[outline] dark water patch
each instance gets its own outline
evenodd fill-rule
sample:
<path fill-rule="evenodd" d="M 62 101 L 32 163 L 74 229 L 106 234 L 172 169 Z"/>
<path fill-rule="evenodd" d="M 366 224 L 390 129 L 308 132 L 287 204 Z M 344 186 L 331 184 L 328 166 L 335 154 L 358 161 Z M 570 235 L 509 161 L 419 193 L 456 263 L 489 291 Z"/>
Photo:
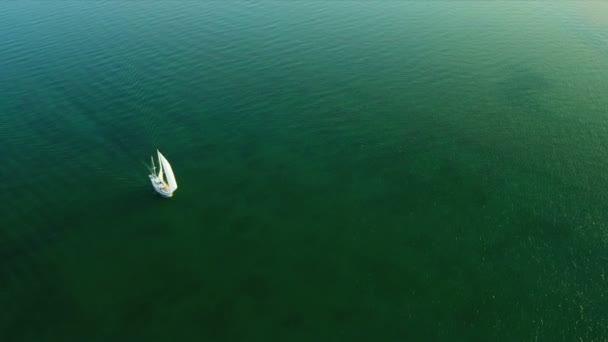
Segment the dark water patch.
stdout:
<path fill-rule="evenodd" d="M 501 95 L 509 105 L 514 107 L 518 111 L 525 109 L 528 115 L 540 114 L 543 107 L 543 96 L 547 93 L 551 86 L 550 79 L 544 73 L 533 67 L 523 64 L 516 64 L 504 69 L 505 78 L 498 83 L 498 89 Z"/>
<path fill-rule="evenodd" d="M 265 276 L 258 274 L 252 274 L 245 277 L 240 283 L 239 287 L 241 292 L 247 296 L 252 298 L 261 303 L 269 299 L 272 295 L 272 289 L 269 285 L 269 283 Z"/>
<path fill-rule="evenodd" d="M 279 323 L 282 328 L 288 331 L 297 331 L 303 329 L 306 323 L 306 318 L 302 313 L 292 311 L 287 313 L 281 318 Z"/>

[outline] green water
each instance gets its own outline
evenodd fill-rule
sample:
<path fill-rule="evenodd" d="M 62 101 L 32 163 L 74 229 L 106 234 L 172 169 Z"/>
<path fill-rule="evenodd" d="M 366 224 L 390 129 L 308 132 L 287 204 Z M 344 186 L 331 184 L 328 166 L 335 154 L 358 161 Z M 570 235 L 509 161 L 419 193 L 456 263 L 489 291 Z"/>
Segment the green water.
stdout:
<path fill-rule="evenodd" d="M 608 5 L 601 2 L 394 2 L 338 1 L 249 2 L 50 1 L 44 2 L 3 2 L 0 6 L 0 203 L 0 341 L 473 341 L 599 341 L 608 339 Z M 172 163 L 180 187 L 170 201 L 153 195 L 144 164 L 158 147 Z"/>

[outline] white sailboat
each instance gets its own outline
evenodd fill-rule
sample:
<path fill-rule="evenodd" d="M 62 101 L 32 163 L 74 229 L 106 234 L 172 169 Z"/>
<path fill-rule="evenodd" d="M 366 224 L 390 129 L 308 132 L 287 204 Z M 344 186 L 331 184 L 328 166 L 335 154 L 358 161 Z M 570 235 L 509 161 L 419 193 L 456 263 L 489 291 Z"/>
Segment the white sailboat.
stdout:
<path fill-rule="evenodd" d="M 177 188 L 177 183 L 171 166 L 166 158 L 157 150 L 157 152 L 159 163 L 159 171 L 160 172 L 156 173 L 156 168 L 154 164 L 154 160 L 151 156 L 152 162 L 152 166 L 150 169 L 151 174 L 149 176 L 152 184 L 156 192 L 157 192 L 162 196 L 166 198 L 172 197 L 173 193 Z"/>

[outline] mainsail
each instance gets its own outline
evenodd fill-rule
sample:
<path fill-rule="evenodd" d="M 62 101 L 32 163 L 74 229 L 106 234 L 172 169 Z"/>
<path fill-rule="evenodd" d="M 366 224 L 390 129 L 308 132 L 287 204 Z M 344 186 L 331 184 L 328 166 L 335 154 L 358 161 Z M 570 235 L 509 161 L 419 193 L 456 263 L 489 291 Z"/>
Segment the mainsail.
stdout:
<path fill-rule="evenodd" d="M 163 165 L 160 160 L 160 157 L 159 160 L 159 171 L 158 175 L 157 175 L 160 180 L 163 180 Z"/>
<path fill-rule="evenodd" d="M 163 179 L 162 178 L 163 168 L 169 187 L 169 191 L 172 192 L 176 190 L 178 186 L 172 169 L 171 166 L 166 158 L 157 150 L 159 160 L 161 165 L 160 169 L 159 178 Z"/>

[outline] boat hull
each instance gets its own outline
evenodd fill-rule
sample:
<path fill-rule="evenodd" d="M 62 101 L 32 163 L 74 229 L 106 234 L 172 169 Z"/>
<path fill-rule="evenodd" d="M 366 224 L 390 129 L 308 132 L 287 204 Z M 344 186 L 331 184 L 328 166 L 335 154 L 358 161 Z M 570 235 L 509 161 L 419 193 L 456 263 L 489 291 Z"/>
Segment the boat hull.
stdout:
<path fill-rule="evenodd" d="M 173 193 L 168 190 L 168 186 L 161 180 L 155 175 L 150 174 L 149 177 L 152 185 L 155 191 L 160 195 L 165 198 L 169 198 L 172 197 Z"/>

